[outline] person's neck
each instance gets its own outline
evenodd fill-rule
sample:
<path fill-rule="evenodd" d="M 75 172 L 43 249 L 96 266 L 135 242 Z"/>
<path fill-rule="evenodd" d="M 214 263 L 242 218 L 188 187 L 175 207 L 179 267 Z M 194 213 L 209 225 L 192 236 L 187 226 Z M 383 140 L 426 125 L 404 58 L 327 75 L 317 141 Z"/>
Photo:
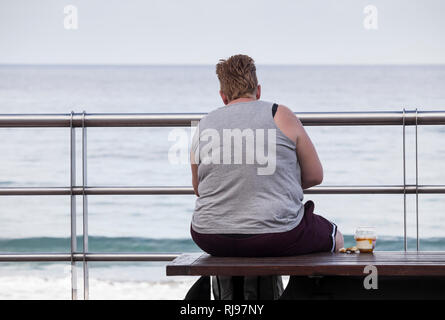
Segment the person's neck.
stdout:
<path fill-rule="evenodd" d="M 248 102 L 252 101 L 257 100 L 256 98 L 252 97 L 240 97 L 242 98 L 238 98 L 231 101 L 227 104 L 227 106 L 232 104 L 244 102 Z"/>

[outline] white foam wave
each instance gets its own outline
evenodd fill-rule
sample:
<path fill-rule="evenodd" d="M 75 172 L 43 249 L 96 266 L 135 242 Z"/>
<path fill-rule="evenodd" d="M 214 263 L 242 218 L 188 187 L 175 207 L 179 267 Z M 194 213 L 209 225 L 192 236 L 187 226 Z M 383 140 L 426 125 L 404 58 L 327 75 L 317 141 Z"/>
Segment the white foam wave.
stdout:
<path fill-rule="evenodd" d="M 153 282 L 147 281 L 121 281 L 94 279 L 90 279 L 90 299 L 95 300 L 99 299 L 108 300 L 122 299 L 147 300 L 183 299 L 191 286 L 195 280 L 194 278 L 186 279 Z M 63 277 L 49 277 L 21 276 L 4 276 L 0 277 L 0 300 L 19 300 L 39 299 L 50 300 L 71 299 L 71 281 L 69 276 Z M 82 287 L 79 287 L 78 293 L 80 298 L 82 298 Z"/>

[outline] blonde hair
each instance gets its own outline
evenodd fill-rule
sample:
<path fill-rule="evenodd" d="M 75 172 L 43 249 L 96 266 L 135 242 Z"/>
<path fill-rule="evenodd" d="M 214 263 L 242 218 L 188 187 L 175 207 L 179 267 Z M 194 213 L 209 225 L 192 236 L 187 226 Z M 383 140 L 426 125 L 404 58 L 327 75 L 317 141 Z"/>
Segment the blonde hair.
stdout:
<path fill-rule="evenodd" d="M 229 101 L 250 95 L 255 94 L 258 84 L 256 73 L 256 67 L 253 59 L 246 55 L 239 54 L 232 56 L 226 60 L 221 58 L 216 66 L 216 73 L 220 82 L 220 86 L 221 90 L 228 99 Z"/>

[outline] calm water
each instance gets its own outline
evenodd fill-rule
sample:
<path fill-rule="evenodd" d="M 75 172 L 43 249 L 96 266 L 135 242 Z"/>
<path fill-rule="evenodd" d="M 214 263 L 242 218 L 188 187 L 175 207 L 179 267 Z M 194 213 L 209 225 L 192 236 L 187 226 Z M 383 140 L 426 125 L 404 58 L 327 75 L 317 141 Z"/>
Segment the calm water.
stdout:
<path fill-rule="evenodd" d="M 72 110 L 79 112 L 208 112 L 220 106 L 217 80 L 212 66 L 112 67 L 86 67 L 0 66 L 0 113 L 68 113 Z M 296 112 L 321 111 L 380 111 L 408 109 L 431 110 L 445 110 L 445 66 L 330 67 L 259 66 L 258 76 L 263 87 L 263 99 L 285 104 Z M 198 250 L 191 242 L 188 229 L 194 205 L 194 196 L 89 196 L 90 251 L 142 251 L 177 252 Z M 189 166 L 168 164 L 167 152 L 172 143 L 168 139 L 169 128 L 90 128 L 88 139 L 88 181 L 90 186 L 138 186 L 191 185 Z M 318 151 L 325 170 L 324 185 L 402 184 L 402 128 L 391 127 L 307 127 L 308 131 Z M 66 186 L 69 182 L 69 129 L 4 129 L 0 131 L 0 187 Z M 43 197 L 0 197 L 0 251 L 63 251 L 69 249 L 69 196 Z M 351 236 L 358 225 L 375 225 L 380 239 L 377 246 L 382 250 L 396 250 L 402 248 L 403 222 L 403 197 L 399 195 L 308 195 L 316 204 L 316 212 L 336 222 L 343 233 Z M 160 298 L 177 294 L 180 298 L 187 286 L 163 277 L 163 264 L 156 265 L 147 270 L 148 264 L 92 264 L 92 298 L 128 297 Z M 69 278 L 65 264 L 5 264 L 0 267 L 0 298 L 23 297 L 69 297 Z M 419 127 L 419 184 L 445 184 L 445 145 L 443 141 L 445 130 L 443 126 Z M 421 248 L 433 250 L 445 250 L 445 197 L 441 195 L 419 195 Z M 407 128 L 408 183 L 414 183 L 414 128 Z M 408 196 L 408 235 L 415 238 L 415 197 Z"/>

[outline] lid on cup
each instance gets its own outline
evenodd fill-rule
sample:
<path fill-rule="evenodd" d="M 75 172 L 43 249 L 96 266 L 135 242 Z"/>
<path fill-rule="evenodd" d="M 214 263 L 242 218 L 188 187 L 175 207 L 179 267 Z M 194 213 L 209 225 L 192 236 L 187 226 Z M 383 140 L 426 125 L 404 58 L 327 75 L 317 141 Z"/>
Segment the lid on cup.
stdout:
<path fill-rule="evenodd" d="M 376 234 L 375 227 L 367 226 L 362 226 L 357 228 L 354 238 L 356 239 L 359 238 L 367 238 L 376 239 Z"/>

